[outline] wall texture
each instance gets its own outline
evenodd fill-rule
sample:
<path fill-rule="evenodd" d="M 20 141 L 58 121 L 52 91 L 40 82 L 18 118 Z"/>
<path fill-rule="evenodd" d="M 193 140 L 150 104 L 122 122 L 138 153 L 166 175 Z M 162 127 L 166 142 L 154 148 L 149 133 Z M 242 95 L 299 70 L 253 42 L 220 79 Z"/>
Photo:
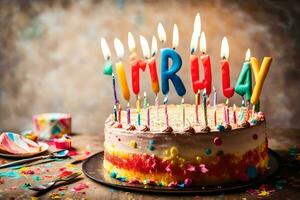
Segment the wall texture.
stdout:
<path fill-rule="evenodd" d="M 261 108 L 266 112 L 270 127 L 299 128 L 300 120 L 298 113 L 300 112 L 299 99 L 300 74 L 299 21 L 300 5 L 292 1 L 283 1 L 275 3 L 268 1 L 223 1 L 219 0 L 205 1 L 188 0 L 184 1 L 103 1 L 10 1 L 2 0 L 0 5 L 0 130 L 13 130 L 18 131 L 31 128 L 31 115 L 46 112 L 66 112 L 72 114 L 74 119 L 74 128 L 75 132 L 92 133 L 101 133 L 105 119 L 112 110 L 113 101 L 110 78 L 101 74 L 104 61 L 100 49 L 100 37 L 106 37 L 113 53 L 112 58 L 116 58 L 113 48 L 113 37 L 119 37 L 123 42 L 126 48 L 126 60 L 127 76 L 129 76 L 127 37 L 127 32 L 131 31 L 134 35 L 138 44 L 138 35 L 142 34 L 150 41 L 153 34 L 157 35 L 156 30 L 158 22 L 162 22 L 167 32 L 168 41 L 166 45 L 171 46 L 171 38 L 173 24 L 177 23 L 180 33 L 179 51 L 183 59 L 183 66 L 180 74 L 188 91 L 185 98 L 187 102 L 193 102 L 193 95 L 189 73 L 189 47 L 192 31 L 194 18 L 197 12 L 201 12 L 202 28 L 206 33 L 208 54 L 212 57 L 213 77 L 213 83 L 221 97 L 220 49 L 222 37 L 227 36 L 230 48 L 231 79 L 234 86 L 240 71 L 247 47 L 252 50 L 252 54 L 262 60 L 263 56 L 273 56 L 273 62 L 268 76 L 266 80 L 261 98 Z M 150 80 L 147 72 L 140 76 L 144 79 L 140 90 L 149 92 L 150 100 L 153 103 L 153 96 L 150 89 Z M 181 102 L 172 87 L 170 101 L 174 103 Z M 235 103 L 240 104 L 241 98 L 236 94 L 233 99 Z M 164 99 L 160 93 L 160 100 Z M 224 98 L 218 100 L 223 103 Z"/>

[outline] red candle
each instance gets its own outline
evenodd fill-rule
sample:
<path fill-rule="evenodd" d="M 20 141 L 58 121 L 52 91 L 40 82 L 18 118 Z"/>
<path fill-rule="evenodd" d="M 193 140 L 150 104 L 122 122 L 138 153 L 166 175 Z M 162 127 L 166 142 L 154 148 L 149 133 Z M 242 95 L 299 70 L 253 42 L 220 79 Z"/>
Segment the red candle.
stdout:
<path fill-rule="evenodd" d="M 204 78 L 200 81 L 199 64 L 198 57 L 195 55 L 190 55 L 191 73 L 193 89 L 194 93 L 197 93 L 198 90 L 206 89 L 206 93 L 208 97 L 209 96 L 211 92 L 212 84 L 212 79 L 211 68 L 210 57 L 206 52 L 206 41 L 204 32 L 201 33 L 200 42 L 200 50 L 203 54 L 200 58 L 203 66 L 204 72 Z"/>
<path fill-rule="evenodd" d="M 234 88 L 230 86 L 230 73 L 228 60 L 227 60 L 229 56 L 229 48 L 228 43 L 226 37 L 224 37 L 222 41 L 221 50 L 221 55 L 222 61 L 221 59 L 222 73 L 222 85 L 223 95 L 228 98 L 232 97 L 234 93 Z"/>
<path fill-rule="evenodd" d="M 151 83 L 152 87 L 152 91 L 156 94 L 159 92 L 160 88 L 159 89 L 159 84 L 157 72 L 156 62 L 155 57 L 154 57 L 150 59 L 148 64 L 149 66 L 150 71 Z"/>
<path fill-rule="evenodd" d="M 141 60 L 137 60 L 136 55 L 136 53 L 134 53 L 130 56 L 131 62 L 131 67 L 132 85 L 133 91 L 135 95 L 138 95 L 140 91 L 140 75 L 139 71 L 141 68 L 144 72 L 146 68 L 146 64 L 145 62 Z"/>

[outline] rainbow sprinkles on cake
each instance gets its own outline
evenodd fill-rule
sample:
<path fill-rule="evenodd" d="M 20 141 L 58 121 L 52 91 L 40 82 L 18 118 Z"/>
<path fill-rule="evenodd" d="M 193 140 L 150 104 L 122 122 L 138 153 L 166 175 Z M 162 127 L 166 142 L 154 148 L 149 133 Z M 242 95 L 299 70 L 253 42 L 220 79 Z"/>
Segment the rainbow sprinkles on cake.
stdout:
<path fill-rule="evenodd" d="M 179 43 L 178 26 L 174 24 L 172 47 L 160 49 L 160 74 L 156 65 L 158 48 L 156 37 L 152 36 L 151 51 L 148 42 L 144 37 L 140 35 L 140 41 L 143 58 L 139 58 L 136 52 L 136 44 L 132 34 L 128 32 L 128 45 L 130 53 L 131 77 L 127 77 L 123 63 L 124 57 L 124 46 L 117 37 L 114 41 L 114 48 L 118 57 L 116 62 L 112 62 L 110 49 L 103 37 L 101 41 L 101 48 L 106 62 L 102 73 L 112 78 L 112 92 L 114 97 L 113 112 L 105 121 L 104 166 L 106 176 L 130 183 L 175 187 L 204 186 L 251 180 L 266 175 L 268 168 L 268 145 L 265 116 L 260 110 L 259 99 L 263 85 L 272 61 L 272 57 L 265 57 L 260 65 L 256 57 L 251 57 L 251 51 L 247 50 L 243 66 L 234 87 L 231 83 L 230 77 L 229 54 L 229 46 L 226 37 L 223 38 L 221 46 L 222 92 L 227 99 L 225 103 L 218 104 L 217 93 L 212 84 L 212 75 L 210 57 L 206 50 L 206 40 L 204 32 L 201 32 L 200 14 L 196 15 L 190 49 L 190 73 L 195 100 L 195 104 L 185 104 L 184 99 L 186 88 L 181 78 L 177 73 L 182 68 L 182 60 L 180 55 L 176 50 Z M 140 73 L 145 71 L 149 68 L 152 92 L 155 96 L 155 102 L 149 102 L 146 93 L 140 94 Z M 169 84 L 173 84 L 176 92 L 181 99 L 179 105 L 168 104 Z M 164 46 L 167 38 L 163 25 L 159 22 L 158 29 L 158 39 Z M 230 105 L 230 99 L 236 93 L 243 98 L 241 106 Z M 136 99 L 135 108 L 130 107 L 131 90 Z M 120 86 L 124 102 L 118 98 L 116 87 Z M 160 90 L 164 96 L 163 101 L 158 99 Z M 126 109 L 121 108 L 123 103 L 127 105 Z M 255 83 L 251 82 L 253 72 Z M 197 56 L 198 41 L 200 52 Z M 202 72 L 203 78 L 199 79 Z M 131 80 L 131 88 L 128 85 Z"/>

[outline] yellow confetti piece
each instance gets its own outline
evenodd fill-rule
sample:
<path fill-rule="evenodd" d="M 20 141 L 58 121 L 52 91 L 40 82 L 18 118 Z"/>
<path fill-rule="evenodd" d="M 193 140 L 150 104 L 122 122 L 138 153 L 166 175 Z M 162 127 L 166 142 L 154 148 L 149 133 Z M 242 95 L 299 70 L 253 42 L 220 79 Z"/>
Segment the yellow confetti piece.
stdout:
<path fill-rule="evenodd" d="M 137 148 L 137 144 L 135 140 L 131 140 L 130 142 L 130 146 L 133 148 Z"/>
<path fill-rule="evenodd" d="M 268 196 L 270 193 L 268 191 L 262 190 L 264 191 L 259 191 L 261 192 L 257 195 L 260 196 Z"/>

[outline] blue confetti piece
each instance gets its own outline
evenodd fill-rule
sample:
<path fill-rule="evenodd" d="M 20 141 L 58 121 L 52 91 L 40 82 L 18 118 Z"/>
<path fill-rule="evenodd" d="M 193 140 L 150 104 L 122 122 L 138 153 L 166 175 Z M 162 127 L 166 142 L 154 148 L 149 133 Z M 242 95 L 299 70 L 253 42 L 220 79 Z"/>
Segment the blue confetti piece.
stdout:
<path fill-rule="evenodd" d="M 0 172 L 0 177 L 7 177 L 15 179 L 18 179 L 22 178 L 22 177 L 18 171 L 8 171 L 6 172 Z"/>
<path fill-rule="evenodd" d="M 216 128 L 218 129 L 216 130 L 219 130 L 221 132 L 225 131 L 225 127 L 222 125 L 218 124 Z"/>

